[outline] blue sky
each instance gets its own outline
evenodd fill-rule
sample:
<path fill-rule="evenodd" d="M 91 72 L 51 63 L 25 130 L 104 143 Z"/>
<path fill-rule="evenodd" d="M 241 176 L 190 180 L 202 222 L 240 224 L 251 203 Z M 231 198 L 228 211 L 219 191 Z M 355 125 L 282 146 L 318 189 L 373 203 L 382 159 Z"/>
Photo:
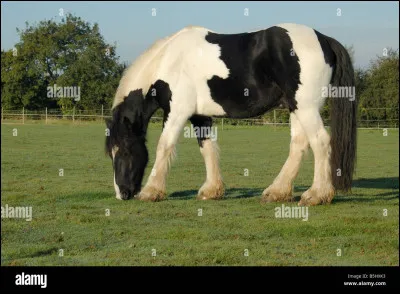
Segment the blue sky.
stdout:
<path fill-rule="evenodd" d="M 130 63 L 143 51 L 158 39 L 171 34 L 188 25 L 199 25 L 221 33 L 237 33 L 266 28 L 280 23 L 289 22 L 304 24 L 314 28 L 325 34 L 335 38 L 345 45 L 353 45 L 355 49 L 355 60 L 356 66 L 366 67 L 369 61 L 377 55 L 381 55 L 385 47 L 399 48 L 399 3 L 394 1 L 382 2 L 242 2 L 121 2 L 117 1 L 107 2 L 6 2 L 1 2 L 1 49 L 10 49 L 19 39 L 15 28 L 24 28 L 26 20 L 31 24 L 47 19 L 60 20 L 59 9 L 63 9 L 64 13 L 70 12 L 92 23 L 97 22 L 103 35 L 108 43 L 117 43 L 117 52 L 121 60 Z M 156 8 L 156 16 L 152 16 L 152 8 Z M 248 7 L 248 16 L 244 15 L 244 9 Z M 339 8 L 342 16 L 337 16 Z"/>

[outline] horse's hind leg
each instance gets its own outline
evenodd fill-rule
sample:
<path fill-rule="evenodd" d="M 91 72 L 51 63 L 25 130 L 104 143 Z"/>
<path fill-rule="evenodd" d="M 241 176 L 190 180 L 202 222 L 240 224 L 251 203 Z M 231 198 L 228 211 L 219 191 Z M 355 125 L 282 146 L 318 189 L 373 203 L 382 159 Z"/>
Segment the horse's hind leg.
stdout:
<path fill-rule="evenodd" d="M 311 107 L 301 108 L 301 105 L 295 112 L 298 119 L 306 132 L 309 142 L 314 154 L 314 177 L 312 186 L 307 191 L 302 194 L 299 205 L 314 205 L 326 203 L 330 203 L 334 196 L 334 189 L 332 183 L 330 161 L 331 146 L 330 145 L 330 136 L 324 127 L 323 122 L 317 107 Z"/>
<path fill-rule="evenodd" d="M 279 174 L 270 186 L 264 190 L 261 201 L 270 202 L 292 201 L 292 183 L 297 175 L 301 162 L 303 154 L 308 148 L 308 140 L 306 134 L 297 118 L 295 114 L 291 112 L 290 116 L 291 126 L 291 139 L 289 155 Z"/>
<path fill-rule="evenodd" d="M 201 153 L 204 159 L 206 167 L 206 180 L 200 189 L 198 193 L 198 199 L 204 200 L 209 199 L 218 199 L 222 198 L 224 191 L 224 187 L 220 171 L 219 163 L 218 146 L 214 138 L 210 137 L 211 133 L 212 121 L 211 117 L 195 115 L 190 118 L 191 124 L 192 122 L 194 129 L 200 131 L 196 133 L 196 134 Z M 201 132 L 201 130 L 205 131 L 208 133 Z"/>

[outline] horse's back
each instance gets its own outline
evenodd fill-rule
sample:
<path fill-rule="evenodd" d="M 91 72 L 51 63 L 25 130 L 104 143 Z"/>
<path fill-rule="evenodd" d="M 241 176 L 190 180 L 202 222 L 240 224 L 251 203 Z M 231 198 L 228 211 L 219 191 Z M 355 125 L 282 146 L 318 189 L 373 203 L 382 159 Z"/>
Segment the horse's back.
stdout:
<path fill-rule="evenodd" d="M 332 72 L 330 66 L 326 64 L 320 42 L 315 30 L 307 26 L 288 23 L 283 23 L 266 29 L 248 33 L 228 34 L 220 34 L 203 27 L 191 26 L 182 29 L 168 45 L 163 54 L 163 58 L 159 65 L 157 78 L 168 82 L 174 93 L 174 88 L 187 86 L 187 90 L 180 90 L 180 92 L 195 93 L 195 98 L 181 97 L 187 101 L 196 100 L 196 113 L 206 115 L 224 115 L 232 117 L 246 117 L 257 116 L 281 104 L 285 105 L 292 111 L 296 109 L 295 94 L 301 86 L 308 87 L 307 91 L 315 91 L 311 84 L 316 81 L 319 86 L 325 85 L 330 79 Z"/>
<path fill-rule="evenodd" d="M 214 116 L 247 117 L 257 116 L 281 104 L 285 105 L 290 111 L 295 111 L 297 102 L 294 95 L 302 87 L 306 87 L 305 92 L 309 93 L 329 82 L 332 72 L 331 68 L 325 61 L 327 48 L 320 48 L 325 36 L 306 26 L 288 23 L 284 23 L 254 32 L 233 34 L 221 34 L 199 26 L 188 26 L 155 44 L 142 59 L 137 68 L 131 71 L 132 80 L 138 80 L 129 84 L 125 92 L 129 93 L 131 89 L 142 88 L 145 96 L 151 85 L 160 80 L 166 83 L 172 93 L 172 103 L 192 105 L 196 114 Z"/>

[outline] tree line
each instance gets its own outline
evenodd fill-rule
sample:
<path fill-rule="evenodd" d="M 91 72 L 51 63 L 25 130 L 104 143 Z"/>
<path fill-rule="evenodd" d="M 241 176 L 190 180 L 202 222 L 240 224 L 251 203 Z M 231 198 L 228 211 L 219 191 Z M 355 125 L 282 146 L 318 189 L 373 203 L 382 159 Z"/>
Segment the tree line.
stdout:
<path fill-rule="evenodd" d="M 116 45 L 107 44 L 101 34 L 97 23 L 91 24 L 74 15 L 68 14 L 59 22 L 48 20 L 42 21 L 34 25 L 25 24 L 25 29 L 17 29 L 20 40 L 13 48 L 1 51 L 1 106 L 5 109 L 16 109 L 24 107 L 31 110 L 42 109 L 46 107 L 66 111 L 74 107 L 83 110 L 90 110 L 98 108 L 102 105 L 106 108 L 111 108 L 113 98 L 122 74 L 128 65 L 120 62 L 116 52 Z M 398 119 L 399 103 L 399 51 L 391 48 L 383 48 L 382 54 L 371 60 L 367 69 L 355 68 L 356 92 L 359 108 L 359 119 L 372 119 L 391 120 Z M 79 97 L 64 99 L 66 94 L 61 91 L 70 88 L 72 95 L 79 90 Z M 329 103 L 325 104 L 322 113 L 324 117 L 329 117 Z M 354 50 L 351 46 L 346 48 L 354 59 Z M 280 119 L 286 119 L 287 113 L 279 112 Z"/>

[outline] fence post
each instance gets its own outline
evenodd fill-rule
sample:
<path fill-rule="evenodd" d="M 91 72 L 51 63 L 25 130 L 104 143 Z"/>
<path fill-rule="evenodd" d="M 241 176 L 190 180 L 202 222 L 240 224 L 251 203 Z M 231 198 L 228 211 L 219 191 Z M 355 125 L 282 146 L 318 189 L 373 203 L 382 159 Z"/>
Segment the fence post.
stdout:
<path fill-rule="evenodd" d="M 72 114 L 73 122 L 76 120 L 74 119 L 75 113 L 75 107 L 74 105 L 73 112 L 73 116 Z"/>
<path fill-rule="evenodd" d="M 22 113 L 22 119 L 24 125 L 24 108 L 23 106 Z"/>
<path fill-rule="evenodd" d="M 104 105 L 102 103 L 101 114 L 101 120 L 103 123 L 104 115 L 104 111 L 103 113 L 104 109 Z"/>
<path fill-rule="evenodd" d="M 48 120 L 47 111 L 47 106 L 45 109 L 45 124 L 47 124 L 47 118 Z"/>
<path fill-rule="evenodd" d="M 3 113 L 4 107 L 2 107 L 1 119 L 2 123 L 4 119 L 4 111 Z"/>
<path fill-rule="evenodd" d="M 224 128 L 224 118 L 222 118 L 222 131 Z"/>
<path fill-rule="evenodd" d="M 274 128 L 276 131 L 276 110 L 275 108 L 273 112 L 274 116 Z"/>

